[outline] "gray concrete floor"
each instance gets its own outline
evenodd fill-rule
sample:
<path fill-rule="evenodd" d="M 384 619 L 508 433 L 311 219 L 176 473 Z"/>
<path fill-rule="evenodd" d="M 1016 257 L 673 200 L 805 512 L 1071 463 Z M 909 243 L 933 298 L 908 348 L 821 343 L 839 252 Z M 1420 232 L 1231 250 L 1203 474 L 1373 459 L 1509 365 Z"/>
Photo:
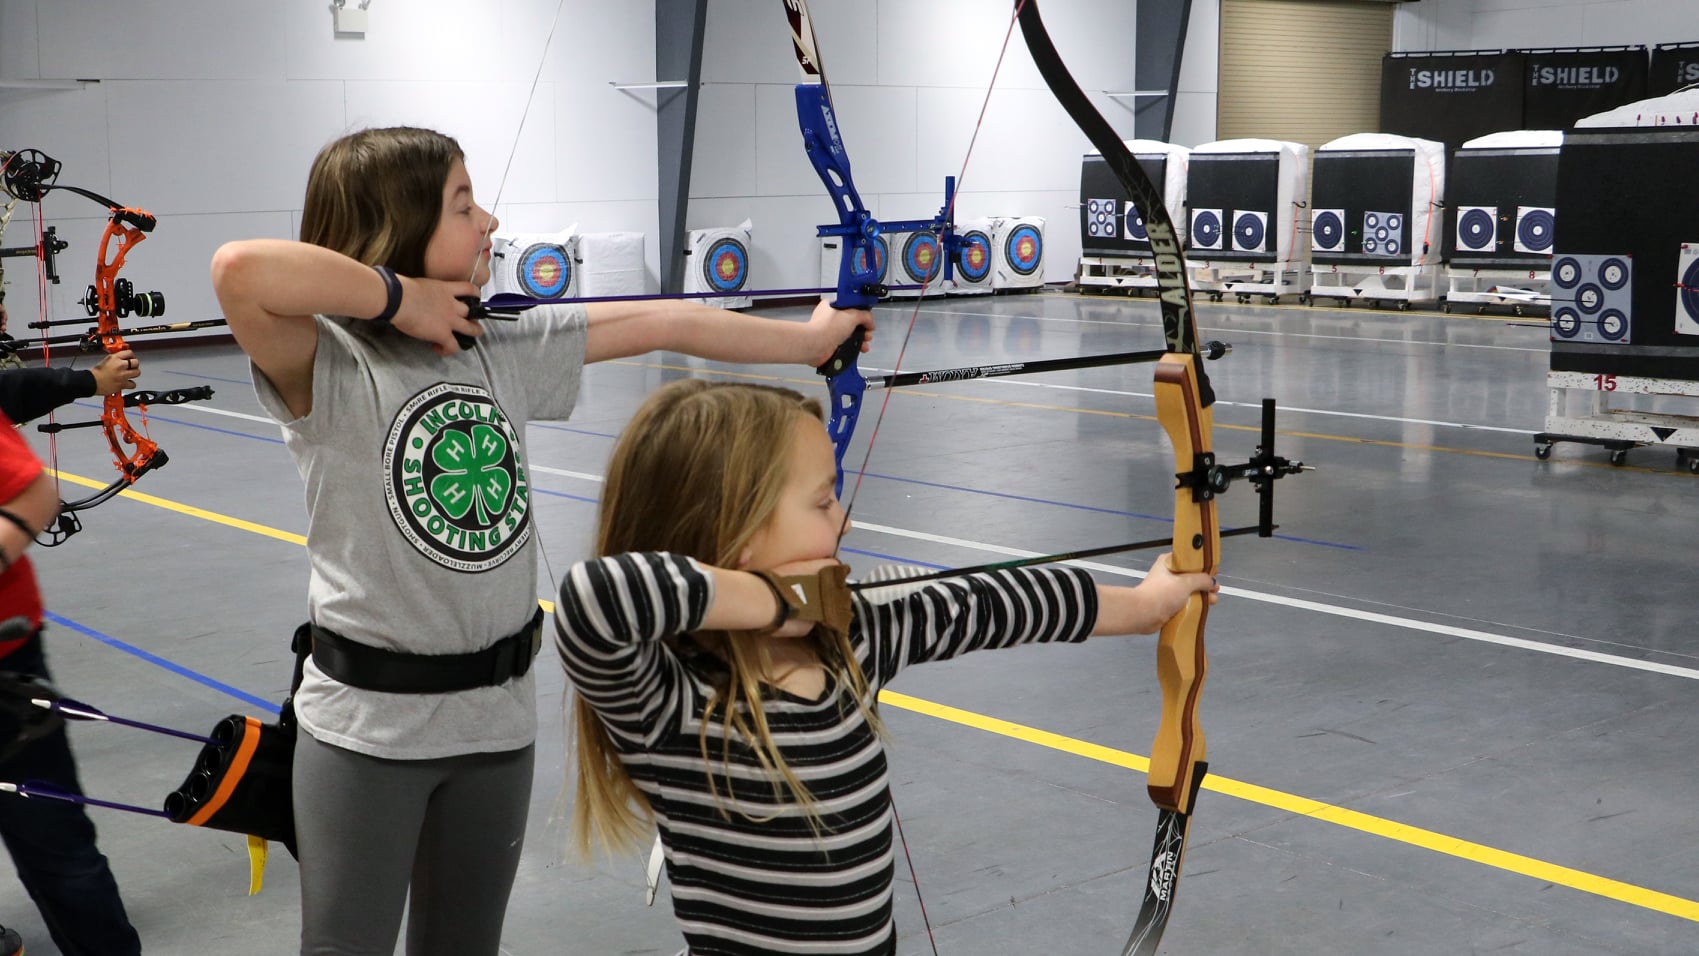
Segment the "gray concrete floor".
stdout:
<path fill-rule="evenodd" d="M 1203 331 L 1236 347 L 1211 369 L 1218 393 L 1216 447 L 1227 461 L 1251 454 L 1261 397 L 1280 399 L 1282 451 L 1319 469 L 1280 485 L 1277 540 L 1233 539 L 1223 544 L 1225 596 L 1208 620 L 1212 667 L 1202 706 L 1215 778 L 1199 802 L 1167 954 L 1685 954 L 1699 952 L 1699 744 L 1699 590 L 1689 580 L 1699 486 L 1666 449 L 1641 449 L 1613 468 L 1600 448 L 1560 444 L 1550 462 L 1535 461 L 1531 436 L 1544 426 L 1546 334 L 1499 317 L 1204 304 Z M 1156 815 L 1138 772 L 1091 756 L 1086 744 L 1145 755 L 1160 709 L 1149 637 L 979 655 L 906 673 L 895 690 L 966 712 L 965 724 L 887 705 L 895 793 L 940 954 L 1086 954 L 1118 952 L 1135 913 Z M 146 388 L 214 385 L 210 404 L 158 409 L 151 430 L 173 459 L 126 498 L 86 514 L 84 535 L 36 558 L 57 625 L 47 645 L 61 688 L 112 713 L 195 731 L 281 696 L 289 675 L 287 637 L 305 613 L 302 488 L 274 427 L 261 418 L 239 352 L 221 347 L 144 354 Z M 859 568 L 891 559 L 947 565 L 1166 535 L 1172 464 L 1153 414 L 1148 366 L 924 387 L 892 395 L 844 549 Z M 136 816 L 96 810 L 102 838 L 150 954 L 294 953 L 298 913 L 293 862 L 277 852 L 263 894 L 249 899 L 241 840 Z M 539 706 L 543 715 L 532 827 L 508 920 L 506 954 L 672 954 L 680 944 L 666 905 L 643 908 L 641 860 L 576 863 L 565 853 L 560 673 L 544 659 Z M 1153 303 L 1050 294 L 928 302 L 918 315 L 904 370 L 1160 347 Z M 699 360 L 653 356 L 593 368 L 574 420 L 532 426 L 530 453 L 551 577 L 585 552 L 610 441 L 644 394 L 667 379 L 709 371 Z M 195 746 L 119 727 L 77 725 L 73 740 L 91 794 L 152 805 L 182 779 Z M 0 920 L 23 931 L 33 956 L 56 952 L 8 867 L 0 867 Z M 110 469 L 93 434 L 60 441 L 63 469 L 104 483 Z M 899 863 L 900 952 L 931 953 L 912 889 Z M 865 366 L 890 368 L 911 308 L 894 303 Z M 1049 747 L 974 727 L 983 716 L 1064 737 Z M 1239 487 L 1221 505 L 1226 526 L 1254 521 L 1255 496 Z M 1150 554 L 1103 559 L 1100 579 L 1122 583 Z M 872 394 L 859 432 L 865 444 L 882 395 Z M 799 388 L 824 390 L 802 370 L 781 370 Z"/>

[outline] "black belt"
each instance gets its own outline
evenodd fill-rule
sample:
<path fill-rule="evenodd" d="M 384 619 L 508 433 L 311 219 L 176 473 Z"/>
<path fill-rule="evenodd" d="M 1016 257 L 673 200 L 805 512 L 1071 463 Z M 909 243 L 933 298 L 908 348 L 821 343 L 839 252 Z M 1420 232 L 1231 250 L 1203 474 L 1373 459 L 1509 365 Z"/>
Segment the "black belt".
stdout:
<path fill-rule="evenodd" d="M 540 647 L 543 612 L 540 606 L 524 628 L 477 652 L 433 655 L 392 651 L 356 642 L 310 623 L 304 628 L 311 643 L 311 652 L 314 662 L 325 674 L 348 686 L 383 692 L 416 694 L 453 692 L 504 684 L 527 673 Z"/>

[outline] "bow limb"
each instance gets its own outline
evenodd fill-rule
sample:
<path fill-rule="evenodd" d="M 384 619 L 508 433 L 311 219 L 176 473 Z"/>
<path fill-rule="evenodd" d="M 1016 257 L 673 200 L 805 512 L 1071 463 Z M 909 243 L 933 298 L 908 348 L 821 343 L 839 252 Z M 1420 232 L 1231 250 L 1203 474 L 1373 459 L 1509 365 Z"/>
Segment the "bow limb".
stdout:
<path fill-rule="evenodd" d="M 804 150 L 831 198 L 839 218 L 837 224 L 819 226 L 818 235 L 839 238 L 840 260 L 834 307 L 842 309 L 871 309 L 888 291 L 879 282 L 883 259 L 879 223 L 867 210 L 855 186 L 847 153 L 842 141 L 828 85 L 818 54 L 815 33 L 805 0 L 784 0 L 801 78 L 794 91 Z M 867 384 L 857 364 L 865 332 L 858 328 L 817 371 L 826 378 L 831 405 L 828 427 L 838 468 L 836 490 L 841 497 L 844 478 L 843 457 L 854 434 Z"/>
<path fill-rule="evenodd" d="M 1170 567 L 1176 572 L 1216 573 L 1220 533 L 1215 513 L 1216 470 L 1211 444 L 1213 395 L 1199 352 L 1195 318 L 1176 231 L 1160 194 L 1112 127 L 1100 115 L 1066 69 L 1044 27 L 1037 0 L 1015 0 L 1022 33 L 1037 68 L 1060 103 L 1101 154 L 1142 215 L 1151 238 L 1167 351 L 1157 365 L 1155 389 L 1159 421 L 1174 447 L 1178 480 Z M 1203 637 L 1208 605 L 1205 595 L 1194 593 L 1183 611 L 1163 627 L 1158 644 L 1158 673 L 1163 702 L 1162 718 L 1152 749 L 1146 789 L 1159 809 L 1158 827 L 1142 906 L 1123 952 L 1124 956 L 1155 953 L 1167 922 L 1180 871 L 1195 797 L 1207 772 L 1205 739 L 1196 713 L 1207 667 Z"/>

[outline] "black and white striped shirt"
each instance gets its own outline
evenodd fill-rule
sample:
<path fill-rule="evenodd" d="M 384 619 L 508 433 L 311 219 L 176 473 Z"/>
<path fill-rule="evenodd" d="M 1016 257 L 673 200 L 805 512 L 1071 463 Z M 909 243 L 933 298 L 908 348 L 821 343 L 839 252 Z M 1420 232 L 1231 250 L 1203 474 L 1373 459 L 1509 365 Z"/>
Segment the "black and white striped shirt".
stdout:
<path fill-rule="evenodd" d="M 710 763 L 704 764 L 699 734 L 712 686 L 703 666 L 675 654 L 661 638 L 697 630 L 713 598 L 711 578 L 691 559 L 668 554 L 642 552 L 584 562 L 572 567 L 562 584 L 556 617 L 558 650 L 571 683 L 601 717 L 633 782 L 647 797 L 657 816 L 674 905 L 692 956 L 753 956 L 757 954 L 894 954 L 892 825 L 887 767 L 881 744 L 844 686 L 830 676 L 820 700 L 808 700 L 769 686 L 761 704 L 773 738 L 789 766 L 813 795 L 823 824 L 818 833 L 787 789 L 779 789 L 742 740 L 731 741 L 729 762 L 722 762 L 723 715 L 716 714 L 707 730 Z M 1096 586 L 1083 570 L 1052 568 L 993 572 L 855 595 L 851 639 L 873 694 L 905 667 L 981 649 L 1030 643 L 1085 640 L 1097 616 Z M 710 769 L 717 780 L 719 803 L 708 786 Z"/>

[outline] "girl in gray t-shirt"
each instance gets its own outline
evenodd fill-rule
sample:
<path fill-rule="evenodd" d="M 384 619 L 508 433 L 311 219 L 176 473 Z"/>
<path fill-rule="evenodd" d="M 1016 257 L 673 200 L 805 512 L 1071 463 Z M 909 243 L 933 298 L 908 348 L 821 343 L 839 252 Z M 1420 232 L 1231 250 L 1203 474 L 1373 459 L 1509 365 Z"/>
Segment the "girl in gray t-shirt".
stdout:
<path fill-rule="evenodd" d="M 872 330 L 871 313 L 818 306 L 807 323 L 768 320 L 677 301 L 537 307 L 512 322 L 474 322 L 460 297 L 475 297 L 488 279 L 494 216 L 477 205 L 458 143 L 428 129 L 362 130 L 327 145 L 311 166 L 298 242 L 258 239 L 227 243 L 212 258 L 212 281 L 232 332 L 251 360 L 259 399 L 279 422 L 306 485 L 313 653 L 294 701 L 300 728 L 293 772 L 303 905 L 302 952 L 391 950 L 410 888 L 409 951 L 494 955 L 520 853 L 529 801 L 536 720 L 530 662 L 536 646 L 536 545 L 531 520 L 524 424 L 531 419 L 564 419 L 574 410 L 583 364 L 664 349 L 725 361 L 821 363 L 859 327 Z"/>

